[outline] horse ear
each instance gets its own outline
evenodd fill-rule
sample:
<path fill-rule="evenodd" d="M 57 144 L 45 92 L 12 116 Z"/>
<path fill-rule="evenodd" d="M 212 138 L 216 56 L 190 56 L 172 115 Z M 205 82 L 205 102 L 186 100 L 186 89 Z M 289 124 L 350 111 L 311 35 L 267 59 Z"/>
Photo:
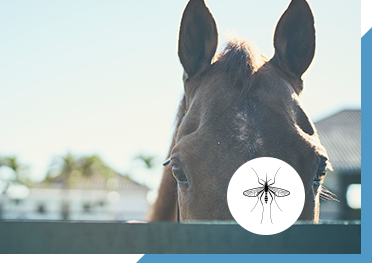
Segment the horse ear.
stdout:
<path fill-rule="evenodd" d="M 205 4 L 203 0 L 190 0 L 185 9 L 182 17 L 179 34 L 178 51 L 178 55 L 185 71 L 189 77 L 191 77 L 201 73 L 207 69 L 211 64 L 212 59 L 216 51 L 218 34 L 215 21 L 210 11 Z"/>
<path fill-rule="evenodd" d="M 292 0 L 292 1 L 280 19 L 276 27 L 274 38 L 274 44 L 275 50 L 274 61 L 283 69 L 296 77 L 300 77 L 308 68 L 314 56 L 315 48 L 315 37 L 314 18 L 311 10 L 308 4 L 305 0 Z"/>

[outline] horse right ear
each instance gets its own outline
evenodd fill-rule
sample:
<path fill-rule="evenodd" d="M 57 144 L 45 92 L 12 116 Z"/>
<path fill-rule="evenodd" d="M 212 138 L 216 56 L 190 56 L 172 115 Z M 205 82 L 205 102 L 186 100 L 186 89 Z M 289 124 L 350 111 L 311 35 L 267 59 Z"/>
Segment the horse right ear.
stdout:
<path fill-rule="evenodd" d="M 275 50 L 274 61 L 284 70 L 299 78 L 306 71 L 314 56 L 315 48 L 315 37 L 314 18 L 311 10 L 308 4 L 305 0 L 292 0 L 292 1 L 280 19 L 276 27 L 274 38 L 274 44 Z"/>
<path fill-rule="evenodd" d="M 218 35 L 215 21 L 210 11 L 204 2 L 204 0 L 190 0 L 185 9 L 182 17 L 179 34 L 178 51 L 178 55 L 181 63 L 188 77 L 193 77 L 203 72 L 209 68 L 217 47 Z"/>

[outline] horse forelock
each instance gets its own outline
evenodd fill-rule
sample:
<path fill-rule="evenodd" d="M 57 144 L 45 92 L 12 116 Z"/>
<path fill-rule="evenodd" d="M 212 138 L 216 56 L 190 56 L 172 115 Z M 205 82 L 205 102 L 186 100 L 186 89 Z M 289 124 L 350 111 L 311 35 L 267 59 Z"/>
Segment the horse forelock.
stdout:
<path fill-rule="evenodd" d="M 230 87 L 240 88 L 243 94 L 247 94 L 254 80 L 254 73 L 263 65 L 266 60 L 248 41 L 235 38 L 227 43 L 227 44 L 223 51 L 216 54 L 213 65 L 217 68 L 217 71 L 228 74 L 229 81 Z"/>
<path fill-rule="evenodd" d="M 227 67 L 235 66 L 235 68 L 243 66 L 245 63 L 251 71 L 256 71 L 267 59 L 261 55 L 253 45 L 248 41 L 243 39 L 235 38 L 231 39 L 233 40 L 228 41 L 223 51 L 217 53 L 214 58 L 213 63 L 217 62 L 222 63 Z"/>

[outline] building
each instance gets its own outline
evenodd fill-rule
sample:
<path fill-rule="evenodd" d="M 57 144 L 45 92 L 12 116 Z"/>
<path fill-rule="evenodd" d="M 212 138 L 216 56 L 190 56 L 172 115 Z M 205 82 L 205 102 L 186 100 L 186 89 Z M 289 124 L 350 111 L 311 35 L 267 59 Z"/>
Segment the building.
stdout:
<path fill-rule="evenodd" d="M 57 178 L 49 182 L 45 181 L 29 189 L 29 194 L 27 198 L 21 199 L 16 199 L 12 198 L 7 195 L 0 196 L 1 215 L 1 219 L 17 219 L 40 220 L 119 220 L 126 221 L 130 220 L 145 221 L 149 209 L 149 205 L 146 200 L 148 188 L 133 181 L 127 177 L 116 174 L 108 179 L 98 174 L 95 174 L 89 177 L 80 176 L 75 179 L 68 189 L 64 187 L 63 181 Z"/>
<path fill-rule="evenodd" d="M 361 220 L 361 214 L 360 206 L 361 200 L 361 110 L 343 110 L 315 123 L 321 141 L 328 153 L 330 161 L 333 167 L 334 171 L 328 171 L 324 184 L 331 192 L 335 194 L 339 202 L 329 200 L 321 201 L 321 211 L 320 216 L 322 220 Z"/>

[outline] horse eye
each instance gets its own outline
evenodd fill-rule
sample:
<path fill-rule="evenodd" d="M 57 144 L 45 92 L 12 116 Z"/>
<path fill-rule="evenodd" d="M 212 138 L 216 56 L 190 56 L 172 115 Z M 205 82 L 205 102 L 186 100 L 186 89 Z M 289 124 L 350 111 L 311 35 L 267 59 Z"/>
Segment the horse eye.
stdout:
<path fill-rule="evenodd" d="M 174 177 L 177 181 L 179 184 L 183 184 L 187 183 L 187 178 L 185 174 L 182 169 L 178 166 L 177 165 L 173 165 L 172 168 L 172 173 Z"/>
<path fill-rule="evenodd" d="M 322 157 L 321 156 L 321 160 L 313 180 L 314 186 L 318 189 L 321 184 L 322 184 L 327 172 L 327 162 L 328 162 L 326 158 Z"/>

